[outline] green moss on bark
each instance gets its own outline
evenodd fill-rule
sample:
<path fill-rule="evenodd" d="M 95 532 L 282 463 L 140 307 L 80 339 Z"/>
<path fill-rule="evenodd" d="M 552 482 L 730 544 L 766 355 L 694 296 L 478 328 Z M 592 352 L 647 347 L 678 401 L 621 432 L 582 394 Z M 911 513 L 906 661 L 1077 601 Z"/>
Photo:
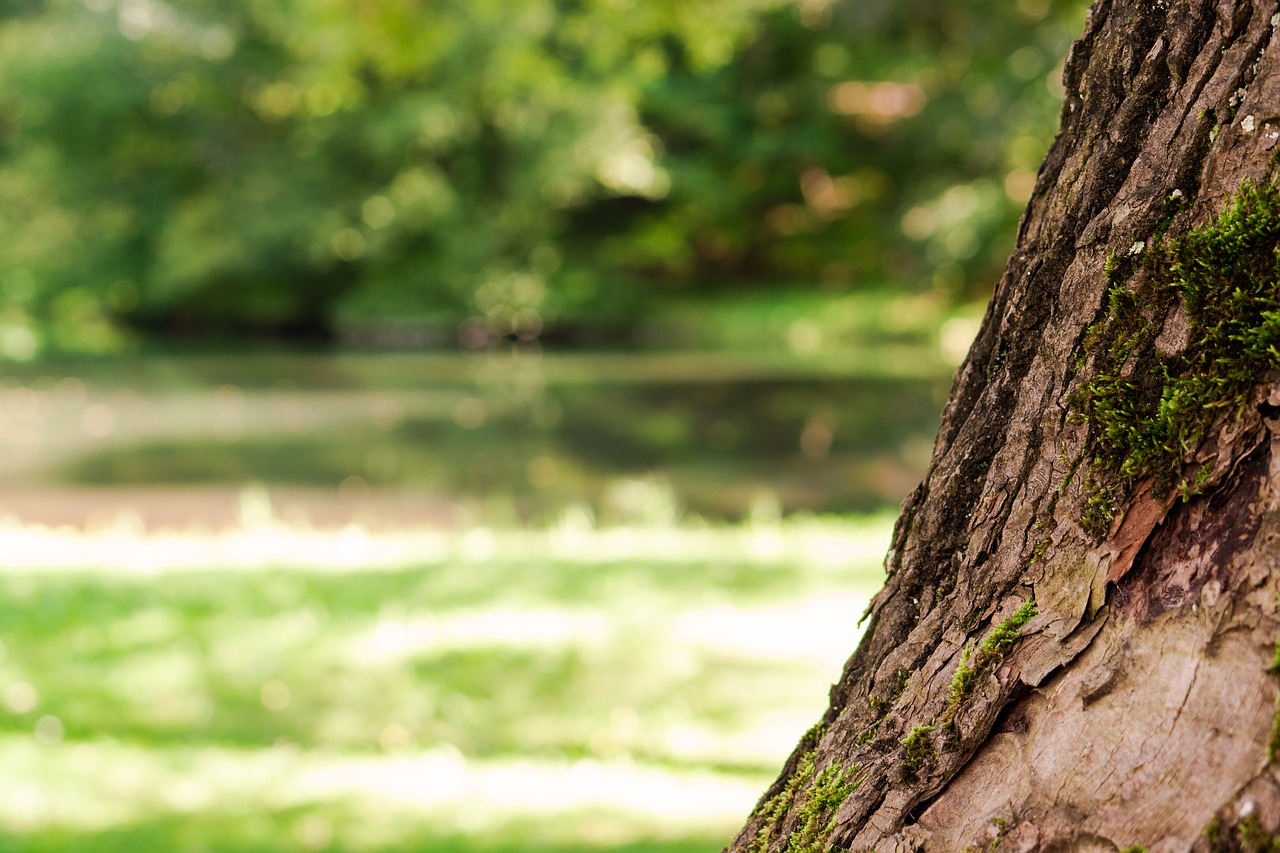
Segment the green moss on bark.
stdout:
<path fill-rule="evenodd" d="M 967 649 L 962 652 L 960 663 L 952 679 L 947 705 L 937 723 L 945 728 L 951 728 L 956 718 L 971 696 L 980 677 L 990 672 L 1018 641 L 1020 630 L 1038 613 L 1034 599 L 1028 599 L 1011 615 L 994 627 L 974 652 Z"/>
<path fill-rule="evenodd" d="M 1110 286 L 1105 317 L 1085 334 L 1083 354 L 1093 374 L 1070 398 L 1073 416 L 1087 425 L 1088 489 L 1091 494 L 1082 522 L 1094 534 L 1102 534 L 1137 484 L 1149 480 L 1159 495 L 1176 489 L 1186 498 L 1201 491 L 1207 469 L 1186 476 L 1185 468 L 1219 417 L 1240 415 L 1265 372 L 1280 367 L 1280 190 L 1273 184 L 1244 184 L 1219 216 L 1205 226 L 1168 240 L 1158 235 L 1148 243 L 1140 243 L 1106 265 Z M 1171 346 L 1175 333 L 1161 342 L 1166 317 L 1185 316 L 1185 347 Z"/>
<path fill-rule="evenodd" d="M 815 753 L 812 749 L 806 752 L 782 790 L 759 807 L 758 812 L 764 819 L 755 837 L 747 848 L 747 853 L 766 853 L 772 844 L 781 839 L 778 853 L 820 853 L 835 828 L 836 813 L 839 807 L 858 786 L 857 765 L 847 768 L 838 759 L 817 770 Z M 788 816 L 795 811 L 789 832 L 783 837 L 781 833 Z"/>
<path fill-rule="evenodd" d="M 1034 599 L 1028 599 L 1014 613 L 997 625 L 981 644 L 980 653 L 989 655 L 1002 656 L 1006 654 L 1018 640 L 1020 631 L 1037 614 L 1037 607 Z"/>
<path fill-rule="evenodd" d="M 902 781 L 909 783 L 915 783 L 919 778 L 919 771 L 931 760 L 936 756 L 936 749 L 932 742 L 931 736 L 934 729 L 934 725 L 918 725 L 901 741 L 906 750 L 900 768 Z"/>
<path fill-rule="evenodd" d="M 1241 819 L 1235 827 L 1242 848 L 1250 853 L 1280 850 L 1280 839 L 1265 830 L 1261 822 L 1255 815 L 1250 815 Z"/>

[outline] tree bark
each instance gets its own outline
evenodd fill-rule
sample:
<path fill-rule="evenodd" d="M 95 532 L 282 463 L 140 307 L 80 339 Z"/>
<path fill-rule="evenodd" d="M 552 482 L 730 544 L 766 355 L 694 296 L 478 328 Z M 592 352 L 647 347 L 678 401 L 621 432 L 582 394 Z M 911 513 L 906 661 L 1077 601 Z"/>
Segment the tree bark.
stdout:
<path fill-rule="evenodd" d="M 1280 228 L 1274 183 L 1280 126 L 1280 2 L 1097 0 L 1066 64 L 1061 129 L 1043 164 L 1008 264 L 968 358 L 957 372 L 927 476 L 903 504 L 886 562 L 887 584 L 869 607 L 865 637 L 844 668 L 822 721 L 806 735 L 727 851 L 1165 850 L 1280 850 L 1280 775 L 1277 771 L 1275 658 L 1280 627 L 1280 285 L 1275 271 Z"/>

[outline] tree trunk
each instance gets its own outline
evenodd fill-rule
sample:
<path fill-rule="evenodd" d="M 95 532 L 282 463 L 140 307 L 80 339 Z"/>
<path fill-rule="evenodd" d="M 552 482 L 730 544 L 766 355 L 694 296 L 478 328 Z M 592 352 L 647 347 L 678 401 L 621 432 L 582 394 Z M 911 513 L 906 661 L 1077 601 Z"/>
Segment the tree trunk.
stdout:
<path fill-rule="evenodd" d="M 843 671 L 822 721 L 805 736 L 728 851 L 911 850 L 1280 850 L 1280 782 L 1276 720 L 1280 571 L 1280 195 L 1273 182 L 1280 149 L 1280 49 L 1273 45 L 1280 3 L 1239 0 L 1097 0 L 1066 65 L 1062 127 L 1043 165 L 1012 256 L 945 409 L 929 473 L 904 503 L 886 562 L 888 581 L 869 609 L 866 635 Z"/>

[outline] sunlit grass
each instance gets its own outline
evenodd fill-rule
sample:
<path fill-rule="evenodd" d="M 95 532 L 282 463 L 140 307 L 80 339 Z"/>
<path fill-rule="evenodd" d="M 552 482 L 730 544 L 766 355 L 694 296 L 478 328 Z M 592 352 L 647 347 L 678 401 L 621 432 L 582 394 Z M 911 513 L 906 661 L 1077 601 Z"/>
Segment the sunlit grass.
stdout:
<path fill-rule="evenodd" d="M 344 835 L 344 845 L 358 850 L 393 844 L 403 834 L 498 834 L 514 824 L 584 822 L 585 842 L 625 842 L 647 835 L 710 834 L 740 815 L 742 801 L 755 795 L 766 777 L 692 769 L 676 770 L 620 761 L 512 758 L 471 760 L 451 746 L 391 755 L 299 748 L 291 743 L 253 751 L 223 747 L 152 747 L 103 739 L 65 745 L 12 736 L 0 740 L 0 762 L 23 783 L 22 789 L 0 801 L 0 817 L 14 835 L 56 830 L 93 834 L 160 819 L 221 812 L 292 823 L 302 811 L 315 815 L 312 824 L 324 823 L 327 842 L 334 832 Z M 590 829 L 591 820 L 606 817 L 615 824 L 606 840 L 603 828 Z M 287 837 L 279 839 L 284 850 L 294 846 Z M 570 836 L 547 827 L 543 834 Z"/>
<path fill-rule="evenodd" d="M 714 851 L 742 820 L 794 742 L 825 706 L 826 690 L 857 638 L 859 617 L 881 577 L 889 518 L 765 520 L 733 527 L 671 525 L 598 529 L 570 512 L 559 525 L 539 530 L 374 531 L 355 525 L 329 531 L 284 524 L 257 493 L 247 492 L 238 527 L 224 532 L 148 532 L 128 520 L 89 531 L 11 524 L 0 530 L 5 558 L 0 583 L 0 764 L 8 791 L 0 800 L 0 850 L 191 850 Z"/>

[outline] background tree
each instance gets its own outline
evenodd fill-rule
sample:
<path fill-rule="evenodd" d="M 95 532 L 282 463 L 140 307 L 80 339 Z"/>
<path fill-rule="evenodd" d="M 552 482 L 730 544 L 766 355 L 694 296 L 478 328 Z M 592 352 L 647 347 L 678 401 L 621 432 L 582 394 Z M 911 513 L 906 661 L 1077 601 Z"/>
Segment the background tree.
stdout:
<path fill-rule="evenodd" d="M 888 583 L 870 608 L 867 634 L 831 692 L 831 707 L 799 747 L 729 850 L 1103 850 L 1274 850 L 1280 818 L 1276 715 L 1278 459 L 1276 415 L 1280 407 L 1280 191 L 1274 182 L 1280 118 L 1280 56 L 1274 43 L 1279 14 L 1275 2 L 1162 3 L 1098 0 L 1066 66 L 1062 128 L 1043 165 L 1011 258 L 969 357 L 958 372 L 927 478 L 904 503 L 887 561 Z"/>
<path fill-rule="evenodd" d="M 832 3 L 827 0 L 701 0 L 687 4 L 540 0 L 367 4 L 354 0 L 235 2 L 143 0 L 42 0 L 9 5 L 0 19 L 0 356 L 28 357 L 42 350 L 105 350 L 137 337 L 243 336 L 341 338 L 356 343 L 454 344 L 457 325 L 469 319 L 475 335 L 550 335 L 569 341 L 625 343 L 637 322 L 677 299 L 841 293 L 893 289 L 949 302 L 987 293 L 1008 254 L 1010 233 L 1050 138 L 1058 100 L 1056 61 L 1079 26 L 1081 0 Z"/>

